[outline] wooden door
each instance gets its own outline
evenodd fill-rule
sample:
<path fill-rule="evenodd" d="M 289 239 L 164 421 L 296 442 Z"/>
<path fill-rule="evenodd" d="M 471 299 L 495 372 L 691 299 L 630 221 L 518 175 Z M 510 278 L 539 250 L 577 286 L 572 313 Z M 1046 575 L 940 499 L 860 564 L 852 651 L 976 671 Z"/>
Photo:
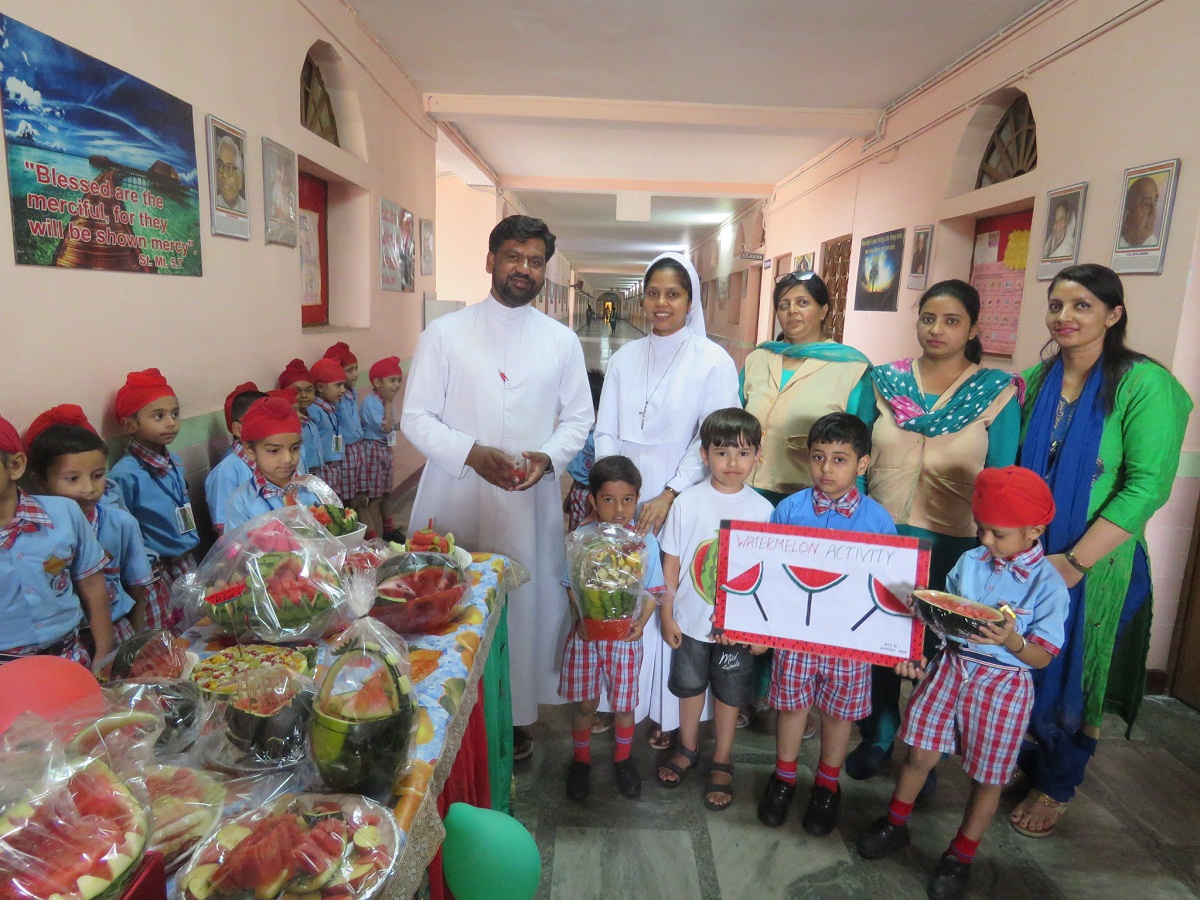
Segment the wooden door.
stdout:
<path fill-rule="evenodd" d="M 844 323 L 847 297 L 852 235 L 845 235 L 822 243 L 821 262 L 820 274 L 828 289 L 830 296 L 830 311 L 827 324 L 827 334 L 835 341 L 842 342 L 844 334 Z"/>

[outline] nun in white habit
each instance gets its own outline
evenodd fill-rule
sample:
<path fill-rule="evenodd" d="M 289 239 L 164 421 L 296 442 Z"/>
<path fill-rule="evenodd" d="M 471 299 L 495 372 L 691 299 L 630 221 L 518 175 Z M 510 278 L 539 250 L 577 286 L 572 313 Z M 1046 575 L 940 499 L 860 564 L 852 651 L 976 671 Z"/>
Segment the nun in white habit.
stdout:
<path fill-rule="evenodd" d="M 643 305 L 653 332 L 616 350 L 608 364 L 595 427 L 596 459 L 611 455 L 626 455 L 639 467 L 643 481 L 637 527 L 640 533 L 660 530 L 675 496 L 709 476 L 700 456 L 699 426 L 708 414 L 718 409 L 740 406 L 737 367 L 724 349 L 706 337 L 699 276 L 687 257 L 669 251 L 654 259 L 644 277 Z M 672 651 L 662 638 L 657 615 L 646 624 L 636 720 L 650 717 L 665 733 L 679 726 L 678 701 L 667 689 Z"/>

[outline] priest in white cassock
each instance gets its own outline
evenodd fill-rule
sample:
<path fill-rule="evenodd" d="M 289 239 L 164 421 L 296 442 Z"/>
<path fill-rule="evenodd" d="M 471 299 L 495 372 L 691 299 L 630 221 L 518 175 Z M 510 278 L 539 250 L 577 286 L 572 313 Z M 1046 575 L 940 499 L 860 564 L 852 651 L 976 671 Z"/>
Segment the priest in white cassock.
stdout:
<path fill-rule="evenodd" d="M 509 650 L 514 730 L 514 759 L 528 756 L 533 744 L 521 727 L 537 721 L 538 703 L 559 703 L 557 667 L 570 619 L 561 580 L 565 567 L 564 529 L 558 476 L 584 444 L 595 417 L 581 344 L 572 331 L 529 305 L 544 284 L 546 264 L 554 253 L 555 238 L 540 219 L 510 215 L 491 232 L 485 270 L 493 277 L 490 295 L 479 303 L 434 320 L 421 335 L 414 356 L 403 404 L 401 431 L 428 460 L 421 477 L 410 522 L 410 534 L 432 518 L 439 532 L 452 531 L 462 547 L 510 556 L 527 567 L 533 580 L 508 596 Z"/>
<path fill-rule="evenodd" d="M 643 307 L 653 332 L 616 350 L 608 364 L 595 429 L 596 460 L 615 453 L 632 458 L 643 476 L 642 497 L 647 498 L 637 513 L 638 532 L 659 531 L 676 496 L 709 475 L 700 455 L 699 426 L 709 413 L 721 408 L 740 407 L 737 368 L 726 350 L 707 338 L 699 277 L 689 259 L 677 253 L 663 253 L 652 262 L 644 277 Z M 670 741 L 663 734 L 679 727 L 678 701 L 667 689 L 672 650 L 663 642 L 657 615 L 648 621 L 643 636 L 644 652 L 636 719 L 649 717 L 660 726 L 651 735 L 651 745 L 663 749 Z"/>

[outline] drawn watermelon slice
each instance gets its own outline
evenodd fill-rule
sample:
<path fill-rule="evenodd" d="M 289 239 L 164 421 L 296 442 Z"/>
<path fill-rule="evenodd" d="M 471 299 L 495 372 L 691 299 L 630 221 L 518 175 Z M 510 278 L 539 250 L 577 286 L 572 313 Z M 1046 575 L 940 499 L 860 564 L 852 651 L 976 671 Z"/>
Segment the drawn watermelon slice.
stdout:
<path fill-rule="evenodd" d="M 736 577 L 728 580 L 720 586 L 728 593 L 753 597 L 756 604 L 764 621 L 769 621 L 761 602 L 756 594 L 763 581 L 764 567 L 761 561 Z"/>
<path fill-rule="evenodd" d="M 866 613 L 852 626 L 851 631 L 857 630 L 872 614 L 878 610 L 888 615 L 903 617 L 911 617 L 912 613 L 900 598 L 893 593 L 877 579 L 872 575 L 868 575 L 868 582 L 869 592 L 873 602 L 871 609 Z"/>
<path fill-rule="evenodd" d="M 717 539 L 713 538 L 703 542 L 698 546 L 689 569 L 694 589 L 709 605 L 715 605 L 719 544 Z"/>
<path fill-rule="evenodd" d="M 783 564 L 783 568 L 791 580 L 807 594 L 807 602 L 805 623 L 806 627 L 810 625 L 813 594 L 831 589 L 841 583 L 849 576 L 847 574 L 830 572 L 818 569 Z"/>

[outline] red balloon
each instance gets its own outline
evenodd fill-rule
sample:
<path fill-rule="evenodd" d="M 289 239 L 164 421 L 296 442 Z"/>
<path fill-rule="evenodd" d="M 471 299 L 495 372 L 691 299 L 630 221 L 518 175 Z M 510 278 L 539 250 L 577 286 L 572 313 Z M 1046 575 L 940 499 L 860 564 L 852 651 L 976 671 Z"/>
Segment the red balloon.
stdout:
<path fill-rule="evenodd" d="M 80 713 L 93 711 L 98 718 L 104 710 L 100 685 L 88 669 L 74 661 L 54 656 L 29 656 L 0 665 L 0 733 L 5 732 L 18 715 L 24 712 L 33 712 L 48 719 L 69 709 Z"/>

